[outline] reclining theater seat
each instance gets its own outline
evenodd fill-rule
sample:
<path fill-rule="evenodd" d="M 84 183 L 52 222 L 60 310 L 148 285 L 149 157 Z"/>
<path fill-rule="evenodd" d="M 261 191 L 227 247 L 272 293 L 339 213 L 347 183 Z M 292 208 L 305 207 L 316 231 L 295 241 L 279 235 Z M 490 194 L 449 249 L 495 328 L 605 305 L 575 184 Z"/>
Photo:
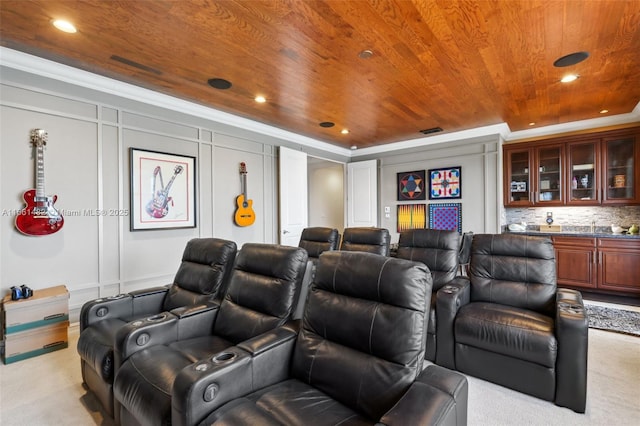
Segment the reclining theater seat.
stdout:
<path fill-rule="evenodd" d="M 150 324 L 130 324 L 116 335 L 115 361 L 119 368 L 114 381 L 114 394 L 117 419 L 124 425 L 138 424 L 157 425 L 169 424 L 171 417 L 171 396 L 174 379 L 182 369 L 197 361 L 285 324 L 291 317 L 298 298 L 308 259 L 306 251 L 302 248 L 276 245 L 246 243 L 238 253 L 226 294 L 221 304 L 202 309 L 187 309 L 167 315 Z"/>
<path fill-rule="evenodd" d="M 359 251 L 379 254 L 385 256 L 389 256 L 390 252 L 390 235 L 388 230 L 384 228 L 362 227 L 352 227 L 350 228 L 345 228 L 340 250 L 343 251 Z"/>
<path fill-rule="evenodd" d="M 309 257 L 309 261 L 305 277 L 304 277 L 299 301 L 294 313 L 293 319 L 301 319 L 308 292 L 309 286 L 313 280 L 319 256 L 325 251 L 331 251 L 338 250 L 340 241 L 340 235 L 337 229 L 325 227 L 312 227 L 303 229 L 298 246 L 306 250 Z"/>
<path fill-rule="evenodd" d="M 466 377 L 433 364 L 422 371 L 431 284 L 430 274 L 424 264 L 369 253 L 333 251 L 323 253 L 320 257 L 315 281 L 312 285 L 299 334 L 296 323 L 265 335 L 262 339 L 244 343 L 184 369 L 176 379 L 173 391 L 172 424 L 176 426 L 193 425 L 290 425 L 387 424 L 408 425 L 431 424 L 466 425 L 468 391 Z"/>
<path fill-rule="evenodd" d="M 185 248 L 179 268 L 172 285 L 148 289 L 87 302 L 82 307 L 80 317 L 80 334 L 77 347 L 81 360 L 81 370 L 84 383 L 95 395 L 109 415 L 113 416 L 113 399 L 112 386 L 114 374 L 113 342 L 116 332 L 130 321 L 146 317 L 179 307 L 196 304 L 222 297 L 234 262 L 237 248 L 235 242 L 214 238 L 204 238 L 190 240 Z"/>
<path fill-rule="evenodd" d="M 556 267 L 553 244 L 549 238 L 509 234 L 496 235 L 474 235 L 470 260 L 469 277 L 459 277 L 437 292 L 437 364 L 463 372 L 569 408 L 581 414 L 586 409 L 588 326 L 581 295 L 578 291 L 556 288 Z"/>
<path fill-rule="evenodd" d="M 299 243 L 299 247 L 304 248 L 307 252 L 310 260 L 316 265 L 321 252 L 338 250 L 340 241 L 340 235 L 337 229 L 325 227 L 311 227 L 303 229 Z"/>
<path fill-rule="evenodd" d="M 461 239 L 460 234 L 456 231 L 428 229 L 415 229 L 404 231 L 400 234 L 397 253 L 397 257 L 424 263 L 429 268 L 433 283 L 432 288 L 427 340 L 426 359 L 435 362 L 436 346 L 436 294 L 439 289 L 455 278 L 459 267 L 459 254 Z"/>

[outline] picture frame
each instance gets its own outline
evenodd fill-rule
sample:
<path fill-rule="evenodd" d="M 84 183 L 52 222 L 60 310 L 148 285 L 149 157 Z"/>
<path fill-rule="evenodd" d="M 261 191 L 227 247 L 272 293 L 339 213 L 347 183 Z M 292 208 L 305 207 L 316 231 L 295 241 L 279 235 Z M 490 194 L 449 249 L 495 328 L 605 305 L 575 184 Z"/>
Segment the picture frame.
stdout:
<path fill-rule="evenodd" d="M 418 171 L 414 171 L 397 173 L 397 201 L 407 201 L 424 200 L 426 199 L 425 184 L 425 170 Z"/>
<path fill-rule="evenodd" d="M 429 180 L 429 200 L 446 199 L 460 199 L 462 195 L 461 192 L 462 187 L 461 180 L 461 166 L 454 166 L 456 167 L 451 167 L 432 169 L 428 170 Z"/>
<path fill-rule="evenodd" d="M 400 233 L 403 231 L 411 229 L 422 229 L 426 228 L 427 216 L 426 204 L 399 204 L 397 207 L 397 232 Z"/>
<path fill-rule="evenodd" d="M 429 205 L 429 229 L 451 230 L 455 230 L 462 234 L 462 203 L 434 203 Z"/>
<path fill-rule="evenodd" d="M 187 228 L 196 228 L 195 168 L 196 164 L 196 157 L 133 148 L 130 148 L 130 231 Z"/>

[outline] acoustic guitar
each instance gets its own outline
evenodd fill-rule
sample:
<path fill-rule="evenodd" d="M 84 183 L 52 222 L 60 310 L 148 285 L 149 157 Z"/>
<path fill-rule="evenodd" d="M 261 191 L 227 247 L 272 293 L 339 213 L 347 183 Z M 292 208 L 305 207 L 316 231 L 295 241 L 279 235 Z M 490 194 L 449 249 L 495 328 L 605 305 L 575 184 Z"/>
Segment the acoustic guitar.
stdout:
<path fill-rule="evenodd" d="M 234 217 L 236 225 L 243 227 L 252 225 L 255 221 L 255 213 L 252 207 L 254 201 L 247 198 L 247 186 L 246 179 L 247 171 L 245 163 L 241 161 L 240 166 L 240 171 L 242 187 L 242 193 L 236 197 L 237 208 Z"/>
<path fill-rule="evenodd" d="M 54 206 L 54 204 L 57 200 L 57 195 L 47 196 L 45 192 L 44 165 L 44 147 L 46 144 L 48 135 L 43 129 L 32 129 L 30 137 L 30 141 L 34 149 L 36 188 L 28 190 L 22 195 L 27 206 L 22 209 L 16 217 L 15 226 L 21 232 L 27 235 L 38 236 L 52 234 L 60 230 L 64 224 L 64 220 L 62 216 Z"/>

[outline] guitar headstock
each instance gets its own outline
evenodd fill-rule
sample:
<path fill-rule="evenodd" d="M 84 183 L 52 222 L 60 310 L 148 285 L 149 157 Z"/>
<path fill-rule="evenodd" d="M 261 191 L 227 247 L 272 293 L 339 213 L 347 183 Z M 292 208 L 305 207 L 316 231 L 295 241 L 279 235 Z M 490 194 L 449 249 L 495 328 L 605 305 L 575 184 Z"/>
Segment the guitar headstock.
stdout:
<path fill-rule="evenodd" d="M 41 129 L 33 129 L 32 131 L 31 129 L 30 140 L 31 144 L 35 147 L 43 146 L 46 145 L 48 135 L 47 134 L 45 130 Z"/>
<path fill-rule="evenodd" d="M 240 165 L 240 170 L 239 168 L 240 174 L 247 174 L 246 164 L 243 162 L 241 162 Z"/>

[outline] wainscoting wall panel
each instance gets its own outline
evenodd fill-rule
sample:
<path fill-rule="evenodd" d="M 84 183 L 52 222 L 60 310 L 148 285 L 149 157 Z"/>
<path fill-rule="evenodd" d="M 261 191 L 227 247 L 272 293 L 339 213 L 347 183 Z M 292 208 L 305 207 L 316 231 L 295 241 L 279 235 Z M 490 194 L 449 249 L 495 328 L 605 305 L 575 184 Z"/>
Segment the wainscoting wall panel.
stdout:
<path fill-rule="evenodd" d="M 274 211 L 277 201 L 274 142 L 284 145 L 288 143 L 245 130 L 238 130 L 239 137 L 230 132 L 230 127 L 200 118 L 177 113 L 171 114 L 158 108 L 142 104 L 107 96 L 106 104 L 99 93 L 77 87 L 67 94 L 55 91 L 60 87 L 54 82 L 37 77 L 34 86 L 3 77 L 0 89 L 0 272 L 0 293 L 7 294 L 12 285 L 27 284 L 35 290 L 64 283 L 70 291 L 71 321 L 77 320 L 81 306 L 88 300 L 172 282 L 187 241 L 193 238 L 214 236 L 234 240 L 240 246 L 246 242 L 277 242 L 277 232 Z M 131 147 L 196 157 L 197 228 L 141 231 L 130 232 L 130 166 L 129 151 Z M 55 205 L 63 214 L 65 221 L 63 228 L 55 234 L 37 237 L 22 235 L 14 226 L 15 217 L 24 206 L 23 192 L 34 187 L 35 166 L 29 141 L 29 131 L 34 128 L 44 128 L 50 138 L 45 150 L 45 190 L 48 195 L 59 195 Z M 258 220 L 253 226 L 241 228 L 233 224 L 236 197 L 241 193 L 239 162 L 246 162 L 248 169 L 248 196 L 252 199 Z"/>

